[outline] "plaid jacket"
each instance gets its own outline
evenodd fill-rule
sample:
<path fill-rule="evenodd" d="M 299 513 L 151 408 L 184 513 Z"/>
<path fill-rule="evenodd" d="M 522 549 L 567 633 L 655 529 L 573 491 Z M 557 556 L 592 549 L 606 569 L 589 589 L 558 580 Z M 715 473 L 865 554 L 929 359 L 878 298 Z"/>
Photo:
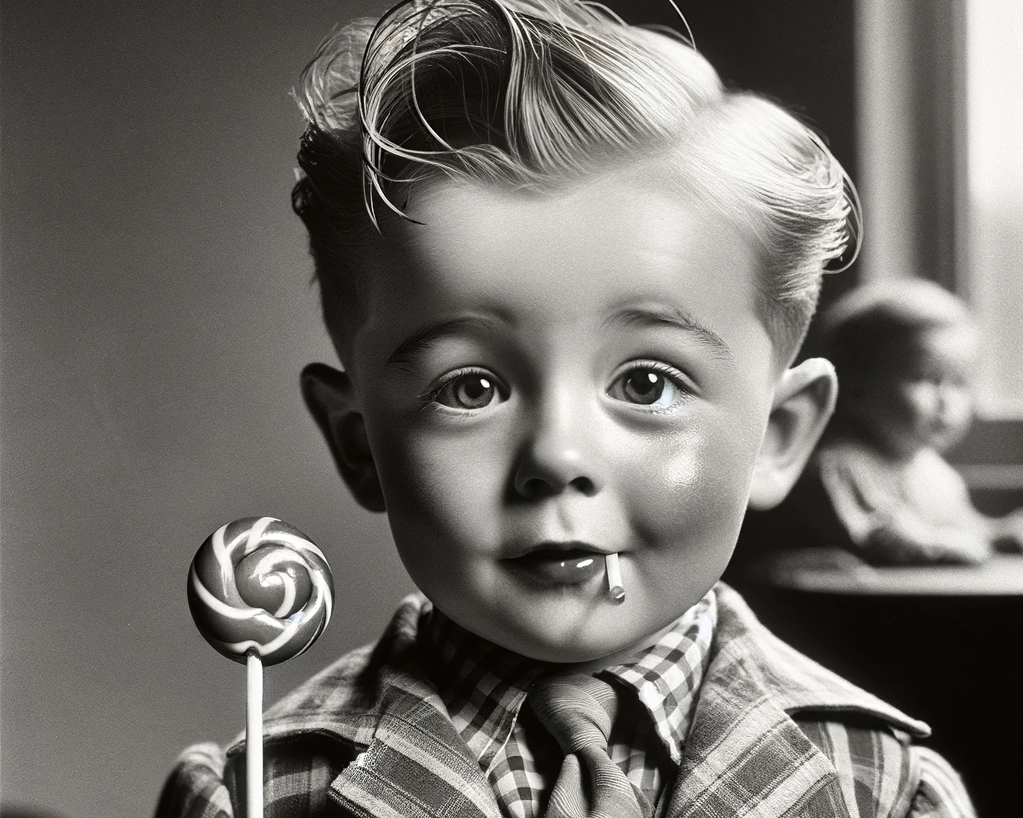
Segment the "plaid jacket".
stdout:
<path fill-rule="evenodd" d="M 928 735 L 928 728 L 829 672 L 774 637 L 757 620 L 736 592 L 718 585 L 718 632 L 667 813 L 672 818 L 796 818 L 970 818 L 975 814 L 957 776 L 939 756 L 909 741 Z M 417 635 L 423 600 L 412 596 L 403 603 L 380 642 L 343 657 L 274 706 L 265 716 L 265 815 L 269 818 L 356 816 L 360 818 L 501 818 L 499 806 L 475 758 L 470 754 L 417 660 Z M 224 818 L 244 816 L 244 757 L 238 741 L 225 753 L 213 744 L 189 749 L 179 760 L 160 797 L 156 818 Z"/>

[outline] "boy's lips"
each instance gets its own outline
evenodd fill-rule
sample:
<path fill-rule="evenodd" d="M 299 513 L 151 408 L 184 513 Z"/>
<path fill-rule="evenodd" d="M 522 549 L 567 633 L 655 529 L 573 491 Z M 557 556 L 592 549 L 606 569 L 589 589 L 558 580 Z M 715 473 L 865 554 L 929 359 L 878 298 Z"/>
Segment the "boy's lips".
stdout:
<path fill-rule="evenodd" d="M 572 541 L 570 542 L 550 542 L 540 543 L 521 554 L 505 561 L 515 569 L 545 584 L 569 585 L 582 584 L 605 571 L 604 557 L 611 552 L 583 542 Z"/>
<path fill-rule="evenodd" d="M 573 540 L 545 540 L 535 541 L 517 540 L 508 544 L 502 550 L 502 560 L 518 560 L 539 552 L 555 553 L 582 552 L 599 557 L 603 557 L 620 549 L 598 546 L 582 540 L 571 539 Z"/>

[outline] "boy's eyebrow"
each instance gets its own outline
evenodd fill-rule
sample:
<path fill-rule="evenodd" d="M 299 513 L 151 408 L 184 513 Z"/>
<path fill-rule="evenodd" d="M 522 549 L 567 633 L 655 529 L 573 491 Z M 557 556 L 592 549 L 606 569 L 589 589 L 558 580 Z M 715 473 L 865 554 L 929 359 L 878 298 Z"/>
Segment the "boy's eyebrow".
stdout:
<path fill-rule="evenodd" d="M 474 315 L 461 317 L 428 325 L 418 330 L 402 342 L 388 357 L 386 365 L 406 369 L 412 366 L 416 357 L 441 337 L 457 334 L 466 330 L 473 330 L 487 332 L 496 332 L 501 322 L 486 316 Z"/>
<path fill-rule="evenodd" d="M 678 305 L 656 304 L 624 308 L 614 313 L 607 319 L 606 324 L 639 325 L 666 325 L 680 329 L 695 336 L 701 343 L 714 349 L 721 358 L 734 362 L 735 357 L 731 349 L 721 337 L 698 321 L 695 317 Z"/>

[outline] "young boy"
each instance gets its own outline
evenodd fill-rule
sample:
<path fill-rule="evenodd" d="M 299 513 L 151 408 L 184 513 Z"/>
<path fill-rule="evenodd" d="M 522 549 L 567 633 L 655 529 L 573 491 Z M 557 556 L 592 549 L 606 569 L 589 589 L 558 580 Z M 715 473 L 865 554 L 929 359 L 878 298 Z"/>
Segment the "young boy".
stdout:
<path fill-rule="evenodd" d="M 808 480 L 819 480 L 829 502 L 818 525 L 823 536 L 837 523 L 837 540 L 873 563 L 890 564 L 945 562 L 974 563 L 988 558 L 994 547 L 1017 551 L 1023 543 L 1023 511 L 1000 518 L 986 518 L 972 506 L 964 480 L 941 456 L 964 436 L 973 418 L 972 380 L 979 349 L 979 333 L 963 302 L 936 284 L 919 279 L 871 284 L 849 292 L 822 316 L 822 338 L 842 384 L 835 415 L 815 456 Z"/>
<path fill-rule="evenodd" d="M 961 816 L 972 812 L 956 776 L 937 755 L 909 743 L 927 728 L 824 670 L 768 634 L 733 591 L 719 584 L 746 508 L 777 504 L 796 480 L 832 409 L 837 385 L 831 364 L 819 359 L 789 367 L 816 302 L 822 269 L 855 243 L 846 177 L 819 139 L 769 101 L 726 90 L 696 50 L 662 33 L 633 28 L 572 0 L 444 0 L 400 4 L 377 24 L 353 23 L 326 42 L 304 75 L 299 97 L 308 121 L 294 206 L 308 227 L 328 324 L 345 371 L 314 364 L 303 375 L 303 391 L 350 490 L 367 510 L 386 511 L 401 559 L 423 595 L 406 600 L 380 642 L 341 659 L 270 710 L 265 719 L 267 815 L 448 816 Z M 158 815 L 243 815 L 244 765 L 238 743 L 226 752 L 207 744 L 183 755 L 163 794 Z"/>

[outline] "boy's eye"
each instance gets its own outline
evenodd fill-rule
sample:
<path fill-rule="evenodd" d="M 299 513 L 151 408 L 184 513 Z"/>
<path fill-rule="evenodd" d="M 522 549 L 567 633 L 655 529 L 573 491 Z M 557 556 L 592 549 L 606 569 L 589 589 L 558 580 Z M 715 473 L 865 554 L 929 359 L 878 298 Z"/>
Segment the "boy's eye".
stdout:
<path fill-rule="evenodd" d="M 676 405 L 682 397 L 682 391 L 675 378 L 656 367 L 646 365 L 632 368 L 616 378 L 608 391 L 608 395 L 615 399 L 638 405 L 667 408 Z"/>
<path fill-rule="evenodd" d="M 454 375 L 446 380 L 431 397 L 434 402 L 456 409 L 470 410 L 483 408 L 503 399 L 495 378 L 487 373 L 478 371 L 469 371 Z"/>

